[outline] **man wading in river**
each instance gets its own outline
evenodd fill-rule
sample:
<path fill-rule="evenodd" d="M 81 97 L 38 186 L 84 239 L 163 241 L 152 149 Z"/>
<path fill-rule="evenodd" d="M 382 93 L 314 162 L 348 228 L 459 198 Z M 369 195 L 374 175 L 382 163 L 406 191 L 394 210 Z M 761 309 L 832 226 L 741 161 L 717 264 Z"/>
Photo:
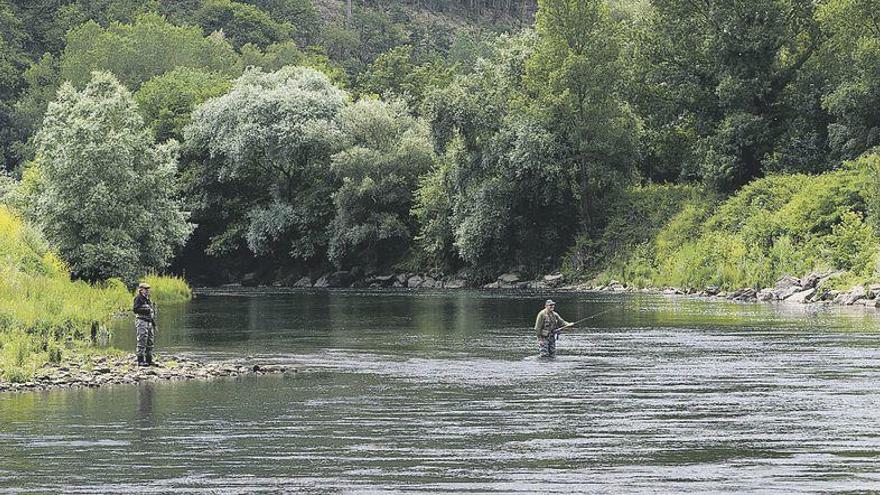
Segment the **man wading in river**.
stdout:
<path fill-rule="evenodd" d="M 555 312 L 555 302 L 548 299 L 545 303 L 545 308 L 538 313 L 535 325 L 541 357 L 554 357 L 556 353 L 556 342 L 559 329 L 571 325 L 562 318 L 559 314 Z"/>
<path fill-rule="evenodd" d="M 141 283 L 138 287 L 136 296 L 133 305 L 133 310 L 136 316 L 136 327 L 137 343 L 136 350 L 138 362 L 138 366 L 153 366 L 152 356 L 155 332 L 155 320 L 156 314 L 155 305 L 149 298 L 150 285 L 146 283 Z"/>

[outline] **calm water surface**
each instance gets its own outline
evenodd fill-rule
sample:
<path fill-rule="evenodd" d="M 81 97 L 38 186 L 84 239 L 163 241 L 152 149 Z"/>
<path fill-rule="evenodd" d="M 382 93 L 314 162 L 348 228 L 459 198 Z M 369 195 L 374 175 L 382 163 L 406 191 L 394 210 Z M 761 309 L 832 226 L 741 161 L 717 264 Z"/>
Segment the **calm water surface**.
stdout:
<path fill-rule="evenodd" d="M 802 493 L 880 490 L 880 319 L 870 311 L 718 303 L 654 296 L 558 295 L 559 312 L 570 321 L 604 310 L 611 310 L 560 340 L 560 357 L 550 362 L 537 360 L 531 326 L 546 294 L 308 292 L 211 292 L 184 306 L 160 308 L 159 349 L 219 360 L 251 356 L 259 362 L 300 363 L 304 370 L 292 375 L 0 395 L 0 493 L 614 493 L 723 492 Z M 127 348 L 135 345 L 131 321 L 118 321 L 115 344 Z"/>

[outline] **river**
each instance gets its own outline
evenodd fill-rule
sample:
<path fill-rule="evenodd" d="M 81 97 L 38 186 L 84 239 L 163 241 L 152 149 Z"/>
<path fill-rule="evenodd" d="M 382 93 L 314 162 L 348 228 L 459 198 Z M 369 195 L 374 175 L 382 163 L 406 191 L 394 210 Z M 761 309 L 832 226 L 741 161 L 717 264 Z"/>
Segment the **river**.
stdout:
<path fill-rule="evenodd" d="M 160 308 L 159 350 L 221 360 L 251 356 L 255 362 L 292 363 L 302 367 L 296 374 L 0 395 L 0 493 L 701 493 L 727 491 L 761 493 L 824 493 L 880 489 L 880 364 L 878 354 L 880 320 L 872 310 L 729 303 L 633 294 L 553 294 L 561 314 L 570 321 L 610 309 L 559 340 L 559 356 L 553 361 L 537 360 L 532 324 L 546 294 L 467 292 L 335 292 L 211 291 L 184 305 Z M 131 321 L 116 323 L 113 341 L 124 349 L 134 347 Z"/>

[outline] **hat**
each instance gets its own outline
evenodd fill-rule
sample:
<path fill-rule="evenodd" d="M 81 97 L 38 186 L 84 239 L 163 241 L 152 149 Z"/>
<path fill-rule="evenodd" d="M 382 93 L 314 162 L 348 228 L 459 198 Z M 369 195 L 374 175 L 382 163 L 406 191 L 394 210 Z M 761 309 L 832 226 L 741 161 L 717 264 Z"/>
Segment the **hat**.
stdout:
<path fill-rule="evenodd" d="M 549 299 L 545 301 L 545 306 L 550 305 L 554 305 L 556 304 L 553 300 Z"/>
<path fill-rule="evenodd" d="M 151 287 L 148 283 L 144 282 L 141 282 L 138 286 L 139 289 L 150 289 Z"/>

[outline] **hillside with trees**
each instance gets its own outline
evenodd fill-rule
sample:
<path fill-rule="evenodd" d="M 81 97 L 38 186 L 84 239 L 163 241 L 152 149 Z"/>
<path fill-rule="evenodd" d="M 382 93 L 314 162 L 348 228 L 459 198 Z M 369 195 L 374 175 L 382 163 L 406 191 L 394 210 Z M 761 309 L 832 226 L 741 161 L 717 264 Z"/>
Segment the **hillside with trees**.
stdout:
<path fill-rule="evenodd" d="M 0 159 L 5 172 L 0 199 L 41 230 L 79 278 L 94 281 L 117 277 L 130 282 L 147 272 L 171 270 L 204 284 L 237 283 L 247 273 L 258 283 L 285 285 L 340 270 L 359 278 L 398 272 L 416 272 L 483 283 L 508 270 L 534 277 L 561 269 L 570 279 L 622 280 L 632 285 L 756 287 L 778 275 L 843 269 L 853 285 L 877 279 L 878 215 L 876 146 L 880 145 L 880 2 L 874 0 L 783 1 L 589 0 L 338 1 L 332 0 L 106 0 L 0 1 Z"/>

